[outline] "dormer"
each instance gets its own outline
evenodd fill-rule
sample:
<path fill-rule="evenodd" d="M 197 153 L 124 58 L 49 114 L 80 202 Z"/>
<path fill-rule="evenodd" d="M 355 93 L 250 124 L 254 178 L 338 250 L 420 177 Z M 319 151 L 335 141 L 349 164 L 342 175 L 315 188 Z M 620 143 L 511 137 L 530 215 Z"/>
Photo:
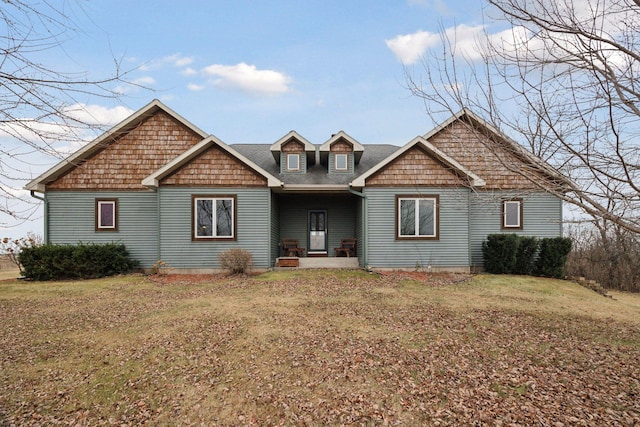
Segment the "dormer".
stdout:
<path fill-rule="evenodd" d="M 307 169 L 315 164 L 316 160 L 316 147 L 296 132 L 292 130 L 287 134 L 271 145 L 270 149 L 276 163 L 280 165 L 280 173 L 306 173 Z"/>
<path fill-rule="evenodd" d="M 355 164 L 358 164 L 363 153 L 364 149 L 363 145 L 351 137 L 342 130 L 336 134 L 332 135 L 330 139 L 321 145 L 319 149 L 320 153 L 320 162 L 327 167 L 328 173 L 332 174 L 335 173 L 354 173 Z"/>

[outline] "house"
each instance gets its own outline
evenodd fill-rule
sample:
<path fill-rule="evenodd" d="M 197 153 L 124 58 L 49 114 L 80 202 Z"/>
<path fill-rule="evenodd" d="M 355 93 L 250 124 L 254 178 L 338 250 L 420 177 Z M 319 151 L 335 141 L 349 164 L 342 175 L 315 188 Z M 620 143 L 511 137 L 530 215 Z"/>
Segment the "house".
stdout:
<path fill-rule="evenodd" d="M 26 185 L 33 196 L 43 199 L 46 243 L 122 242 L 145 269 L 162 260 L 178 271 L 205 271 L 218 268 L 218 253 L 234 247 L 252 252 L 255 268 L 272 268 L 281 255 L 281 239 L 297 239 L 308 257 L 332 257 L 342 238 L 356 237 L 357 263 L 374 268 L 432 268 L 436 270 L 468 271 L 482 266 L 481 244 L 489 233 L 514 233 L 543 237 L 562 235 L 562 201 L 546 190 L 563 183 L 562 176 L 465 109 L 427 134 L 416 137 L 403 146 L 362 144 L 342 130 L 320 145 L 315 145 L 293 130 L 271 144 L 227 144 L 212 135 L 207 134 L 156 99 L 118 125 Z"/>

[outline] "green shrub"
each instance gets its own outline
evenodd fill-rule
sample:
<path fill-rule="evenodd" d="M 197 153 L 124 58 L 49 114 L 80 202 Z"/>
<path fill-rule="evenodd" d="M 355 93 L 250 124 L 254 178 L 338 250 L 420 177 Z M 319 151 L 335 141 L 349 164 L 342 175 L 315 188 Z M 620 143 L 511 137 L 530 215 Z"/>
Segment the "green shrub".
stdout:
<path fill-rule="evenodd" d="M 219 253 L 218 257 L 220 264 L 224 269 L 229 270 L 231 274 L 245 274 L 249 272 L 253 262 L 251 253 L 246 250 L 239 248 L 233 248 L 220 253 Z"/>
<path fill-rule="evenodd" d="M 516 259 L 512 273 L 519 275 L 531 275 L 535 266 L 535 262 L 540 246 L 540 242 L 536 237 L 522 236 L 518 236 L 517 241 Z"/>
<path fill-rule="evenodd" d="M 564 278 L 565 274 L 565 266 L 567 258 L 572 246 L 572 239 L 563 237 L 541 239 L 540 251 L 535 268 L 535 275 L 545 277 Z"/>
<path fill-rule="evenodd" d="M 138 262 L 129 258 L 129 254 L 123 244 L 86 244 L 80 243 L 76 245 L 45 245 L 36 247 L 24 248 L 19 255 L 19 260 L 23 268 L 22 273 L 25 277 L 36 280 L 83 279 L 102 277 L 130 272 L 138 266 Z"/>
<path fill-rule="evenodd" d="M 485 271 L 495 274 L 509 274 L 513 272 L 516 264 L 516 254 L 518 243 L 518 237 L 514 234 L 492 234 L 487 236 L 487 240 L 483 241 L 482 248 Z"/>

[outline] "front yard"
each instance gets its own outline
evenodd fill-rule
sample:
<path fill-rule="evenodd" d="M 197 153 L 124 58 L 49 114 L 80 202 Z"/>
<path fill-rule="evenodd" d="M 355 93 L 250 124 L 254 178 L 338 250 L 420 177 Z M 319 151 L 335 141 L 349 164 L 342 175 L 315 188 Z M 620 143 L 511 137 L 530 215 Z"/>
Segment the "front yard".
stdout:
<path fill-rule="evenodd" d="M 286 271 L 250 277 L 149 277 L 138 275 L 79 282 L 36 283 L 0 280 L 0 426 L 9 425 L 549 425 L 636 425 L 640 423 L 640 296 L 614 292 L 611 300 L 570 282 L 523 277 L 481 275 L 470 278 L 465 276 L 388 274 L 383 276 L 356 271 Z"/>

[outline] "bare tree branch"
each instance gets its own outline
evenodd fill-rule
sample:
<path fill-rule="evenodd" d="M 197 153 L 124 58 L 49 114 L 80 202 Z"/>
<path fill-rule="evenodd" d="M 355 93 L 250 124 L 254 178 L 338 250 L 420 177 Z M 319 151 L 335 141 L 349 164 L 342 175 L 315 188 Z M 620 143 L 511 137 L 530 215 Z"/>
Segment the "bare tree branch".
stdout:
<path fill-rule="evenodd" d="M 569 191 L 561 191 L 543 183 L 538 186 L 579 207 L 594 217 L 607 220 L 635 233 L 640 233 L 640 89 L 638 85 L 640 70 L 640 0 L 488 0 L 498 21 L 509 23 L 513 37 L 498 39 L 486 33 L 478 42 L 478 49 L 482 51 L 481 60 L 471 61 L 456 53 L 456 43 L 442 32 L 443 52 L 430 51 L 422 59 L 421 74 L 428 76 L 426 81 L 418 80 L 410 70 L 406 71 L 409 90 L 425 101 L 429 114 L 436 115 L 444 110 L 452 113 L 466 107 L 478 113 L 497 129 L 512 136 L 532 153 L 548 162 L 572 181 Z M 521 170 L 525 178 L 535 180 Z"/>
<path fill-rule="evenodd" d="M 118 100 L 121 95 L 117 85 L 132 85 L 126 79 L 129 72 L 122 71 L 121 60 L 114 59 L 114 68 L 109 75 L 95 78 L 84 72 L 70 71 L 56 68 L 40 61 L 44 53 L 59 53 L 63 57 L 69 56 L 64 49 L 64 43 L 78 32 L 78 28 L 71 18 L 82 6 L 74 1 L 54 2 L 47 1 L 14 0 L 2 2 L 0 11 L 0 64 L 0 202 L 0 217 L 6 215 L 14 220 L 26 220 L 34 211 L 28 204 L 27 211 L 14 209 L 18 196 L 15 190 L 16 178 L 16 169 L 31 170 L 34 152 L 62 158 L 68 154 L 60 151 L 63 146 L 85 139 L 89 130 L 94 133 L 102 131 L 95 122 L 77 111 L 88 101 L 95 98 Z M 21 199 L 29 203 L 31 199 Z"/>

